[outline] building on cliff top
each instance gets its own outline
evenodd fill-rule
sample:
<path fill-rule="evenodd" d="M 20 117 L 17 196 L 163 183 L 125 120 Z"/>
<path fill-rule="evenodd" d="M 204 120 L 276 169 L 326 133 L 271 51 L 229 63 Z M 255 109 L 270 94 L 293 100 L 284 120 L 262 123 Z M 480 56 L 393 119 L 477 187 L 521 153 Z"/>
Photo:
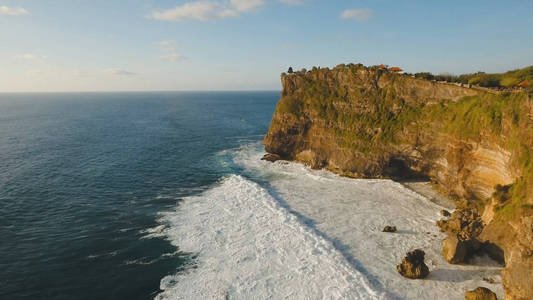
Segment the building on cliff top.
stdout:
<path fill-rule="evenodd" d="M 530 84 L 528 80 L 525 80 L 517 84 L 517 87 L 520 88 L 525 88 L 530 86 Z"/>
<path fill-rule="evenodd" d="M 388 69 L 389 71 L 399 73 L 399 72 L 403 72 L 403 70 L 401 68 L 397 67 L 392 67 Z"/>

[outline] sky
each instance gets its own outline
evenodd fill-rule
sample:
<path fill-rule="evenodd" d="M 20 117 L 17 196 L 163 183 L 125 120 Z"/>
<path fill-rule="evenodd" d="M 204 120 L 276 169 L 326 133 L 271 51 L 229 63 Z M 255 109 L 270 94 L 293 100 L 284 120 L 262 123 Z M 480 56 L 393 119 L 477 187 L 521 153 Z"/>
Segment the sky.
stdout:
<path fill-rule="evenodd" d="M 314 66 L 331 67 L 342 63 L 385 64 L 402 67 L 405 71 L 460 74 L 479 71 L 498 72 L 533 65 L 533 1 L 527 0 L 455 0 L 441 1 L 413 0 L 176 0 L 0 0 L 0 92 L 105 91 L 210 90 L 280 90 L 280 74 L 291 66 L 295 69 L 310 68 Z"/>

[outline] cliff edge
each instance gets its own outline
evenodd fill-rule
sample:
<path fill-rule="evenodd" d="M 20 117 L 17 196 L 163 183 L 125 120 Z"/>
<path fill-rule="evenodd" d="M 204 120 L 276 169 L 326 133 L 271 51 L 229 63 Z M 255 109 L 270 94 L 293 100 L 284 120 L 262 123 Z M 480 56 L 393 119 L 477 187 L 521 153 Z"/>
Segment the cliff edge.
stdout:
<path fill-rule="evenodd" d="M 533 299 L 533 107 L 530 103 L 528 92 L 499 93 L 451 84 L 440 83 L 389 72 L 372 67 L 351 64 L 338 66 L 332 69 L 317 69 L 282 75 L 282 94 L 264 142 L 266 151 L 284 159 L 302 162 L 314 168 L 324 168 L 345 176 L 361 178 L 400 178 L 425 177 L 436 183 L 447 194 L 466 203 L 465 209 L 475 209 L 483 220 L 483 230 L 478 237 L 480 241 L 494 246 L 497 254 L 502 250 L 505 267 L 502 276 L 507 299 Z"/>

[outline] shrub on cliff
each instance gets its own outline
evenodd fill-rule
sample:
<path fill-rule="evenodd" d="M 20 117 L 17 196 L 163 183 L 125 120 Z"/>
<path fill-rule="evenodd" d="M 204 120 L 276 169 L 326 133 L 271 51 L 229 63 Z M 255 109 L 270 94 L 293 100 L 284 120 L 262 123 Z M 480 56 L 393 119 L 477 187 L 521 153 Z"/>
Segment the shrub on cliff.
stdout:
<path fill-rule="evenodd" d="M 511 88 L 516 87 L 516 85 L 525 80 L 533 81 L 533 66 L 520 69 L 514 70 L 503 73 L 494 73 L 490 74 L 483 72 L 479 72 L 468 74 L 464 74 L 457 76 L 450 74 L 444 74 L 434 75 L 428 72 L 420 72 L 415 74 L 415 77 L 427 80 L 431 80 L 452 82 L 475 85 L 492 88 Z"/>
<path fill-rule="evenodd" d="M 533 79 L 533 66 L 520 69 L 514 70 L 503 73 L 498 73 L 488 74 L 484 72 L 479 72 L 471 74 L 463 74 L 458 77 L 458 81 L 462 83 L 466 83 L 479 85 L 485 87 L 505 87 L 509 88 L 514 87 L 519 83 L 525 80 L 529 80 Z"/>
<path fill-rule="evenodd" d="M 468 84 L 477 85 L 484 87 L 499 87 L 500 85 L 500 80 L 499 76 L 490 74 L 481 74 L 472 78 L 468 81 Z"/>
<path fill-rule="evenodd" d="M 439 81 L 454 82 L 458 82 L 458 76 L 453 75 L 451 74 L 444 73 L 434 76 L 435 80 Z"/>
<path fill-rule="evenodd" d="M 277 106 L 277 110 L 280 112 L 285 113 L 289 113 L 295 115 L 299 115 L 301 112 L 303 103 L 297 99 L 293 97 L 286 97 L 286 98 L 279 102 Z"/>
<path fill-rule="evenodd" d="M 434 78 L 434 77 L 431 73 L 427 72 L 418 72 L 420 73 L 415 73 L 415 77 L 418 78 L 429 80 L 433 80 Z"/>

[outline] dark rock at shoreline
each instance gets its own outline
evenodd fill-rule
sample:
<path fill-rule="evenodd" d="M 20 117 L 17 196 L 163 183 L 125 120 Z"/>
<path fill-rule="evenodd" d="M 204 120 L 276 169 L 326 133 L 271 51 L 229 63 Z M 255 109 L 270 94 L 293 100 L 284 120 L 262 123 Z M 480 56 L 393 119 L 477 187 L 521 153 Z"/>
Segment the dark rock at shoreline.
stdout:
<path fill-rule="evenodd" d="M 281 157 L 279 155 L 270 153 L 266 153 L 261 159 L 261 160 L 265 160 L 270 162 L 274 162 L 281 159 Z"/>
<path fill-rule="evenodd" d="M 483 224 L 481 219 L 479 215 L 475 209 L 458 209 L 451 215 L 450 219 L 439 220 L 437 223 L 442 232 L 448 233 L 449 235 L 456 234 L 459 238 L 461 240 L 465 241 L 474 239 L 479 236 L 483 229 Z"/>
<path fill-rule="evenodd" d="M 384 227 L 383 232 L 387 232 L 392 233 L 397 231 L 397 230 L 396 226 L 390 226 L 388 225 Z"/>
<path fill-rule="evenodd" d="M 450 263 L 455 264 L 462 263 L 466 261 L 470 254 L 470 246 L 468 242 L 462 241 L 457 238 L 457 236 L 449 236 L 444 240 L 442 249 L 443 257 Z"/>
<path fill-rule="evenodd" d="M 441 209 L 440 214 L 445 217 L 450 217 L 451 215 L 452 214 L 448 211 L 446 210 L 442 210 Z"/>
<path fill-rule="evenodd" d="M 489 289 L 483 287 L 479 287 L 471 291 L 467 291 L 465 294 L 465 299 L 468 300 L 497 300 L 497 298 L 496 294 Z"/>
<path fill-rule="evenodd" d="M 415 250 L 407 253 L 406 257 L 402 261 L 397 267 L 398 272 L 403 276 L 412 279 L 419 279 L 427 277 L 429 274 L 429 269 L 424 262 L 425 252 L 419 248 Z"/>
<path fill-rule="evenodd" d="M 497 282 L 492 278 L 488 277 L 483 277 L 482 279 L 487 282 L 493 284 Z"/>
<path fill-rule="evenodd" d="M 454 264 L 465 263 L 474 254 L 480 250 L 481 244 L 477 239 L 483 229 L 483 224 L 480 217 L 474 209 L 458 209 L 451 215 L 450 219 L 437 221 L 437 224 L 443 232 L 447 233 L 448 237 L 444 240 L 442 252 L 445 259 L 450 263 Z"/>

